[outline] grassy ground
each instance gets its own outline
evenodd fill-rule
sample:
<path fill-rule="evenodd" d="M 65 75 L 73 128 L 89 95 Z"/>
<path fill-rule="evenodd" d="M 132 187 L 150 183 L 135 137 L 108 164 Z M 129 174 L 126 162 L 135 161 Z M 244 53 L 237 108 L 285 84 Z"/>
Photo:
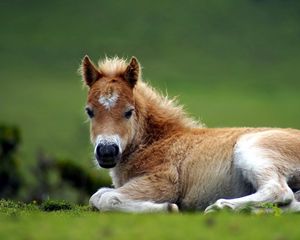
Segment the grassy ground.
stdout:
<path fill-rule="evenodd" d="M 257 239 L 284 240 L 299 239 L 300 231 L 298 225 L 298 215 L 292 214 L 275 216 L 271 215 L 258 215 L 234 214 L 226 212 L 210 215 L 204 215 L 201 213 L 187 214 L 136 214 L 104 213 L 94 212 L 84 207 L 74 206 L 69 210 L 47 212 L 35 205 L 25 205 L 2 201 L 0 203 L 0 239 L 29 239 L 33 240 L 38 239 L 244 239 Z"/>

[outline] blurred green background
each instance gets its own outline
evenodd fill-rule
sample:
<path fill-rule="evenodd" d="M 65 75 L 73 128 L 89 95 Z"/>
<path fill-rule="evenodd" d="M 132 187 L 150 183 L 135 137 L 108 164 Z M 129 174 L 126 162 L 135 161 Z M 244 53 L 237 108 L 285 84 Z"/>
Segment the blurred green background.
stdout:
<path fill-rule="evenodd" d="M 70 1 L 66 0 L 58 1 L 13 0 L 0 2 L 0 122 L 18 125 L 22 133 L 22 143 L 19 155 L 23 169 L 34 164 L 37 152 L 41 150 L 55 157 L 68 158 L 89 169 L 93 168 L 92 160 L 92 149 L 89 142 L 88 124 L 84 111 L 86 90 L 82 88 L 81 80 L 77 70 L 83 56 L 87 54 L 96 62 L 100 57 L 116 55 L 129 58 L 133 55 L 137 57 L 143 66 L 143 78 L 169 96 L 178 96 L 179 101 L 194 118 L 199 119 L 210 127 L 253 126 L 287 127 L 300 128 L 300 1 L 286 0 L 250 0 L 238 1 L 234 0 L 172 1 L 138 1 Z"/>

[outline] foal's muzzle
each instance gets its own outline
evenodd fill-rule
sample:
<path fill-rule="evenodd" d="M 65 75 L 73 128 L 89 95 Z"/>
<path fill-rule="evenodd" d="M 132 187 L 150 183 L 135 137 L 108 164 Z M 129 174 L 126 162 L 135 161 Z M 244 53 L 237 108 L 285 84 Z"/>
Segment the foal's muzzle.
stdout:
<path fill-rule="evenodd" d="M 96 147 L 95 152 L 95 156 L 100 166 L 104 168 L 111 168 L 115 167 L 119 158 L 120 154 L 119 146 L 113 143 L 111 144 L 103 144 L 99 143 Z"/>

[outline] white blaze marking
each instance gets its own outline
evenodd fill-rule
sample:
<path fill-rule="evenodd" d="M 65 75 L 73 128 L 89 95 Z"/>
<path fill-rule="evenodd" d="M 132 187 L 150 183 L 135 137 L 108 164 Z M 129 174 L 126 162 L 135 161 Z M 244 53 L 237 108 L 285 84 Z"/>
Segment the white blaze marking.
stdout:
<path fill-rule="evenodd" d="M 117 95 L 119 94 L 114 93 L 113 94 L 105 96 L 100 96 L 98 101 L 99 101 L 100 105 L 101 104 L 108 110 L 115 106 L 115 105 L 117 101 L 119 96 Z"/>

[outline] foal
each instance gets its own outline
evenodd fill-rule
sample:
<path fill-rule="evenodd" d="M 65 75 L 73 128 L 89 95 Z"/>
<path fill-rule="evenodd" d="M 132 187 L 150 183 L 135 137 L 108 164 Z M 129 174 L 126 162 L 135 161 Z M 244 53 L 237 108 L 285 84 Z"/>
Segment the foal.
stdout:
<path fill-rule="evenodd" d="M 199 209 L 207 212 L 225 208 L 236 210 L 249 206 L 255 209 L 260 207 L 264 203 L 277 203 L 283 210 L 300 211 L 300 203 L 295 200 L 293 191 L 300 189 L 300 131 L 292 129 L 250 128 L 231 128 L 213 129 L 207 128 L 187 117 L 180 107 L 176 106 L 173 102 L 163 97 L 141 80 L 141 69 L 137 59 L 133 57 L 128 64 L 123 59 L 115 58 L 106 58 L 96 67 L 86 55 L 83 60 L 81 69 L 83 80 L 89 89 L 86 110 L 91 122 L 91 139 L 94 145 L 94 155 L 99 165 L 104 168 L 109 168 L 114 188 L 101 188 L 90 198 L 90 204 L 101 211 L 154 212 L 164 211 L 193 210 Z"/>

